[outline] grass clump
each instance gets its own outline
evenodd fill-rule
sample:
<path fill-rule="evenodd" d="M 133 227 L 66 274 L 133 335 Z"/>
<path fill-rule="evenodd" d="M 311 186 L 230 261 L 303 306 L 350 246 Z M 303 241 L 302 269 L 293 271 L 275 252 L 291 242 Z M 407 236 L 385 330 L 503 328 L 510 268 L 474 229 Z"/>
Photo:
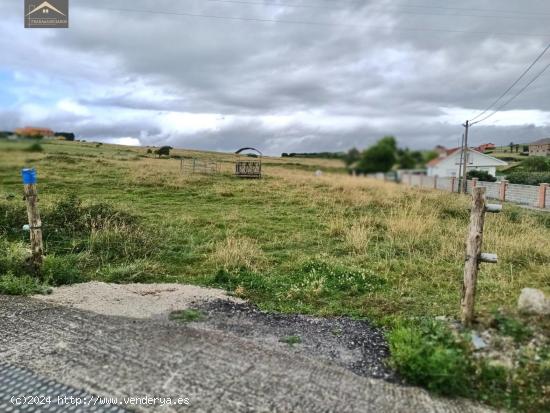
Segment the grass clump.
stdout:
<path fill-rule="evenodd" d="M 467 331 L 462 335 L 452 331 L 446 325 L 432 320 L 425 319 L 402 323 L 394 328 L 388 335 L 391 353 L 391 364 L 408 383 L 424 387 L 438 394 L 455 397 L 465 397 L 479 400 L 498 408 L 505 408 L 511 411 L 535 413 L 547 411 L 550 404 L 550 394 L 544 390 L 550 376 L 550 349 L 547 345 L 539 349 L 524 349 L 518 360 L 517 365 L 510 369 L 477 356 L 469 341 Z"/>
<path fill-rule="evenodd" d="M 263 252 L 255 241 L 249 238 L 229 236 L 224 240 L 216 243 L 209 259 L 216 265 L 228 271 L 244 269 L 253 271 L 258 269 L 264 262 L 265 258 Z"/>
<path fill-rule="evenodd" d="M 301 344 L 302 342 L 302 340 L 300 336 L 294 335 L 290 335 L 292 336 L 286 336 L 279 339 L 279 342 L 285 343 L 286 344 L 291 347 L 292 347 L 297 344 Z"/>
<path fill-rule="evenodd" d="M 25 151 L 28 152 L 43 152 L 44 150 L 44 149 L 40 143 L 33 143 L 33 144 L 26 148 Z"/>
<path fill-rule="evenodd" d="M 42 294 L 47 292 L 47 286 L 42 284 L 35 278 L 27 275 L 19 276 L 15 276 L 11 271 L 3 275 L 0 275 L 0 294 L 11 295 L 25 295 Z"/>
<path fill-rule="evenodd" d="M 449 330 L 441 324 L 434 321 L 425 320 L 419 323 L 413 323 L 396 327 L 389 335 L 390 348 L 393 365 L 405 379 L 412 384 L 423 386 L 437 393 L 447 395 L 465 395 L 468 391 L 471 378 L 472 366 L 468 358 L 467 347 L 456 339 Z"/>
<path fill-rule="evenodd" d="M 503 335 L 511 337 L 518 343 L 523 342 L 532 337 L 534 331 L 524 323 L 514 318 L 505 315 L 499 312 L 495 312 L 493 316 L 493 326 Z"/>
<path fill-rule="evenodd" d="M 79 269 L 78 257 L 73 255 L 55 256 L 57 255 L 49 255 L 44 258 L 42 273 L 43 277 L 49 285 L 56 286 L 69 285 L 84 282 L 87 280 L 86 279 Z"/>
<path fill-rule="evenodd" d="M 169 318 L 172 320 L 186 323 L 191 322 L 196 322 L 201 321 L 205 319 L 205 315 L 202 311 L 195 309 L 187 309 L 171 312 Z"/>

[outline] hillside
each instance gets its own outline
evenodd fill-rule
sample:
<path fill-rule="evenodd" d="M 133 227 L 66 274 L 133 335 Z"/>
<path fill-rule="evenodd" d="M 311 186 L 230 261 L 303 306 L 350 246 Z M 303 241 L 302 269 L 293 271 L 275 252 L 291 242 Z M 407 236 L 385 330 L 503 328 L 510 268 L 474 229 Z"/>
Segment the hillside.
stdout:
<path fill-rule="evenodd" d="M 314 175 L 315 170 L 344 171 L 338 160 L 265 158 L 264 180 L 240 180 L 232 176 L 234 155 L 174 149 L 173 155 L 217 159 L 222 165 L 221 175 L 181 175 L 177 159 L 158 159 L 146 154 L 146 149 L 91 143 L 51 141 L 42 143 L 43 152 L 27 152 L 30 142 L 0 142 L 0 246 L 6 256 L 0 262 L 4 289 L 13 288 L 23 293 L 36 287 L 12 279 L 25 273 L 23 262 L 28 234 L 20 230 L 26 221 L 19 170 L 30 165 L 38 170 L 40 203 L 43 215 L 46 255 L 45 272 L 49 283 L 55 285 L 92 280 L 115 282 L 178 282 L 221 287 L 267 310 L 333 316 L 367 317 L 381 325 L 396 329 L 405 319 L 444 316 L 457 318 L 464 257 L 464 243 L 468 222 L 468 198 L 444 192 L 423 191 L 339 174 Z M 499 253 L 499 264 L 483 266 L 479 280 L 477 308 L 481 319 L 489 320 L 497 309 L 515 318 L 515 304 L 523 287 L 544 288 L 549 292 L 550 244 L 550 217 L 507 205 L 504 213 L 487 217 L 485 250 Z M 542 320 L 530 320 L 538 328 L 545 328 Z"/>

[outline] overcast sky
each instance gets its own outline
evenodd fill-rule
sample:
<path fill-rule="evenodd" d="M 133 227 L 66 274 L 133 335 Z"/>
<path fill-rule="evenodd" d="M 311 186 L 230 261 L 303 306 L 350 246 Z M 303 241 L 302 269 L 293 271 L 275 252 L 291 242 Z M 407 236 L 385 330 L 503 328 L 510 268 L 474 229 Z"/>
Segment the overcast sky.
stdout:
<path fill-rule="evenodd" d="M 505 0 L 449 2 L 423 0 L 70 0 L 70 29 L 23 29 L 23 0 L 0 0 L 0 130 L 30 125 L 75 132 L 81 139 L 148 145 L 168 144 L 177 147 L 229 151 L 251 145 L 271 155 L 283 152 L 341 151 L 356 146 L 362 149 L 384 135 L 394 134 L 402 147 L 431 148 L 437 144 L 456 146 L 462 132 L 461 123 L 484 109 L 517 78 L 550 41 L 550 3 L 546 0 Z M 526 142 L 550 135 L 550 70 L 502 112 L 471 130 L 472 144 Z M 550 51 L 531 72 L 533 76 L 550 63 Z"/>

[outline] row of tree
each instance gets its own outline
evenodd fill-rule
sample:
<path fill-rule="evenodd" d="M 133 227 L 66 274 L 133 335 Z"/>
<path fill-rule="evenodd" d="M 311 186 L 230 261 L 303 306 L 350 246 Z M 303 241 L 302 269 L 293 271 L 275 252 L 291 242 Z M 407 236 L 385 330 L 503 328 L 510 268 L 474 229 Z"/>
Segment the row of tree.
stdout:
<path fill-rule="evenodd" d="M 385 136 L 375 144 L 362 151 L 355 148 L 350 149 L 343 158 L 349 170 L 354 170 L 359 173 L 366 173 L 389 172 L 396 164 L 399 169 L 412 169 L 424 167 L 426 163 L 438 156 L 437 152 L 429 151 L 431 152 L 412 151 L 407 148 L 398 148 L 396 139 L 392 136 Z"/>

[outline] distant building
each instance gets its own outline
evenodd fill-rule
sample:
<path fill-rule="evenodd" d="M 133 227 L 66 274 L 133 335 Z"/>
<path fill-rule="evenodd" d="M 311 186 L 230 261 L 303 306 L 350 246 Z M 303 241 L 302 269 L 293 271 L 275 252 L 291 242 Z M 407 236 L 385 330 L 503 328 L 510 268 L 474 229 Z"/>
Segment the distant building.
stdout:
<path fill-rule="evenodd" d="M 50 137 L 54 136 L 54 132 L 50 129 L 44 128 L 28 127 L 24 127 L 26 128 L 19 128 L 15 130 L 15 134 L 22 137 Z"/>
<path fill-rule="evenodd" d="M 437 145 L 434 149 L 434 153 L 435 152 L 440 156 L 438 157 L 443 157 L 447 156 L 447 148 L 441 145 Z"/>
<path fill-rule="evenodd" d="M 550 138 L 544 138 L 530 144 L 529 145 L 529 156 L 550 156 Z"/>
<path fill-rule="evenodd" d="M 478 147 L 472 148 L 475 150 L 479 152 L 484 153 L 487 151 L 496 149 L 496 145 L 492 143 L 487 143 L 485 144 L 479 145 Z"/>
<path fill-rule="evenodd" d="M 427 172 L 428 176 L 451 177 L 459 177 L 461 164 L 461 148 L 448 149 L 448 156 L 438 158 L 431 161 L 427 164 L 428 171 Z M 496 176 L 496 168 L 500 166 L 506 166 L 508 163 L 488 155 L 482 153 L 473 149 L 468 149 L 468 158 L 467 171 L 474 170 L 485 171 L 494 176 Z"/>

